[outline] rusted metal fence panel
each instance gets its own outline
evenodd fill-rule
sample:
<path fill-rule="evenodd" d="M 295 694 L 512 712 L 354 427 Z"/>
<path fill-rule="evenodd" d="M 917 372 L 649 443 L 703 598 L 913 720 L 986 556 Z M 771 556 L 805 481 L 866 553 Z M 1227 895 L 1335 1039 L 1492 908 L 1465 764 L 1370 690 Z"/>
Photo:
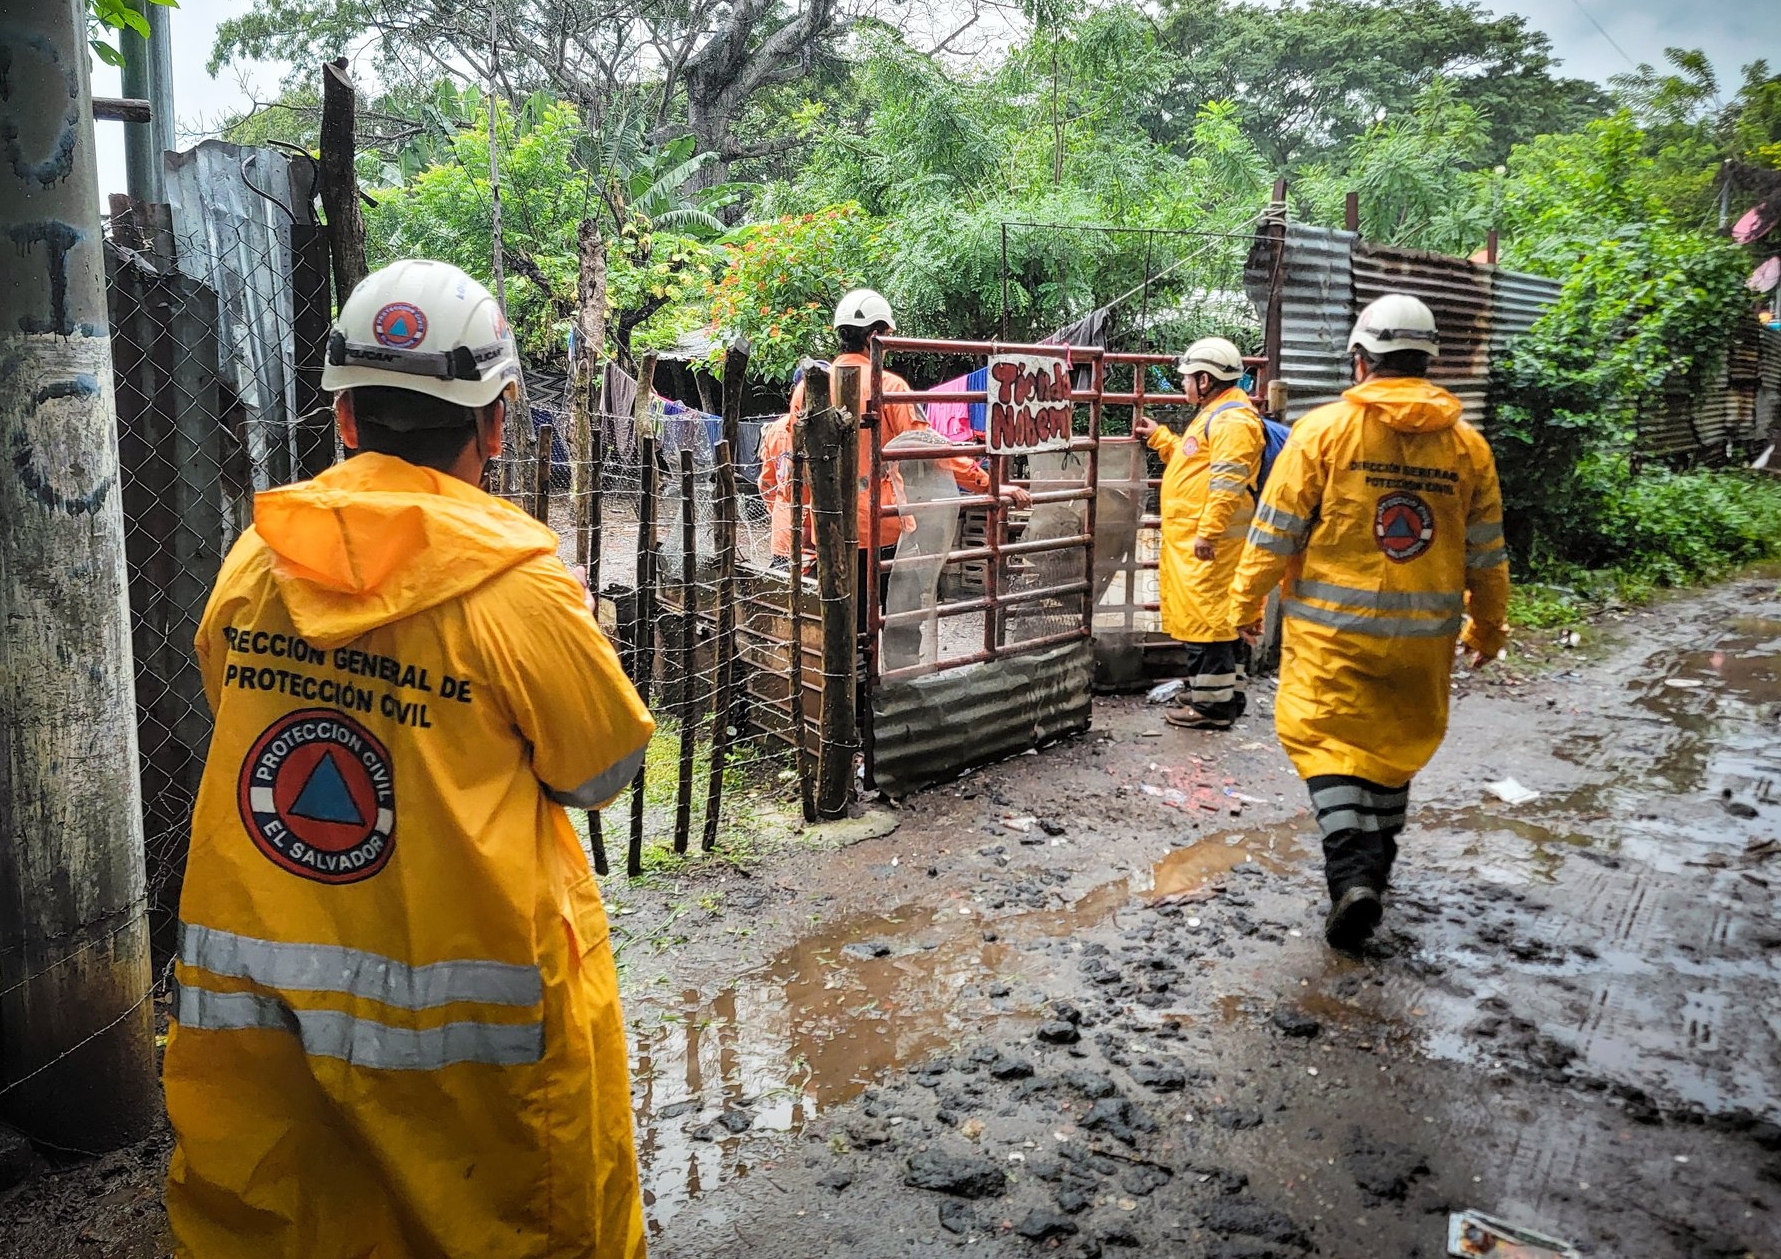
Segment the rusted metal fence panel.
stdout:
<path fill-rule="evenodd" d="M 1353 256 L 1355 234 L 1288 222 L 1286 226 L 1279 374 L 1288 391 L 1286 418 L 1294 421 L 1312 408 L 1335 400 L 1351 383 L 1345 349 L 1355 313 Z M 1252 252 L 1244 279 L 1246 290 L 1259 311 L 1269 300 L 1270 260 L 1264 241 Z"/>

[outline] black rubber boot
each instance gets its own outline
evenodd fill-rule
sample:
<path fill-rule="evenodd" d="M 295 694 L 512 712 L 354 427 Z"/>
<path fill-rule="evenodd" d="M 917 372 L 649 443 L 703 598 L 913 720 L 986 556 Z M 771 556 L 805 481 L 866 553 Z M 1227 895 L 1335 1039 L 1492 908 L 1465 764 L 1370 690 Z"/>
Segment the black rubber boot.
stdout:
<path fill-rule="evenodd" d="M 1383 908 L 1378 890 L 1363 884 L 1351 886 L 1336 899 L 1326 920 L 1325 933 L 1326 942 L 1334 949 L 1351 953 L 1357 952 L 1378 926 L 1382 918 Z"/>

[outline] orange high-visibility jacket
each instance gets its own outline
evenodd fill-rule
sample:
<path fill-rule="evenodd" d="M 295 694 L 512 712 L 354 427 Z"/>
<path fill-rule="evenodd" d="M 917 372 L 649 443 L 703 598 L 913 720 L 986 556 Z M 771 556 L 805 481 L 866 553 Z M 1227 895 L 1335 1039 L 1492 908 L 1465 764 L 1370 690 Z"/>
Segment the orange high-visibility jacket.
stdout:
<path fill-rule="evenodd" d="M 1232 386 L 1203 403 L 1181 438 L 1165 427 L 1157 428 L 1147 443 L 1167 461 L 1161 488 L 1161 548 L 1159 574 L 1162 629 L 1172 637 L 1183 642 L 1206 643 L 1229 641 L 1238 637 L 1228 617 L 1230 589 L 1254 509 L 1254 492 L 1266 439 L 1261 419 L 1241 387 Z M 1192 554 L 1196 537 L 1214 542 L 1214 559 L 1202 562 Z"/>
<path fill-rule="evenodd" d="M 757 482 L 763 500 L 769 509 L 771 526 L 771 555 L 789 557 L 792 551 L 791 538 L 792 521 L 790 460 L 792 455 L 791 418 L 788 414 L 763 429 L 759 452 L 759 471 Z"/>
<path fill-rule="evenodd" d="M 229 552 L 195 641 L 215 726 L 195 811 L 182 900 L 175 1018 L 163 1065 L 167 1107 L 176 1137 L 165 1199 L 179 1254 L 201 1258 L 331 1259 L 518 1256 L 639 1259 L 644 1251 L 623 1023 L 602 901 L 562 803 L 592 808 L 615 796 L 635 771 L 654 726 L 589 612 L 549 529 L 468 484 L 387 456 L 363 453 L 303 484 L 258 495 L 254 525 Z"/>
<path fill-rule="evenodd" d="M 1283 651 L 1276 709 L 1277 733 L 1301 776 L 1352 774 L 1392 788 L 1408 782 L 1429 761 L 1446 733 L 1454 642 L 1493 656 L 1504 647 L 1509 586 L 1498 478 L 1490 447 L 1461 416 L 1458 398 L 1424 379 L 1374 378 L 1345 391 L 1342 400 L 1313 410 L 1297 423 L 1274 467 L 1248 537 L 1231 596 L 1231 621 L 1239 626 L 1259 620 L 1267 594 L 1287 574 L 1283 611 Z"/>
<path fill-rule="evenodd" d="M 875 530 L 871 524 L 872 507 L 871 476 L 872 439 L 870 430 L 862 426 L 859 433 L 858 530 L 859 546 L 866 547 L 875 536 L 880 547 L 894 546 L 903 532 L 914 527 L 913 519 L 892 516 L 880 519 Z M 883 374 L 883 390 L 887 400 L 880 409 L 881 446 L 888 446 L 900 434 L 926 426 L 925 419 L 915 406 L 887 401 L 890 395 L 912 391 L 906 380 L 887 369 Z M 990 476 L 966 455 L 939 460 L 937 465 L 952 475 L 960 487 L 979 494 L 987 492 Z M 904 502 L 898 461 L 887 461 L 879 507 L 889 506 Z M 843 353 L 834 358 L 830 368 L 857 367 L 862 370 L 862 392 L 869 400 L 871 385 L 871 359 L 867 354 Z M 803 407 L 804 385 L 801 380 L 794 388 L 785 422 L 788 426 Z"/>

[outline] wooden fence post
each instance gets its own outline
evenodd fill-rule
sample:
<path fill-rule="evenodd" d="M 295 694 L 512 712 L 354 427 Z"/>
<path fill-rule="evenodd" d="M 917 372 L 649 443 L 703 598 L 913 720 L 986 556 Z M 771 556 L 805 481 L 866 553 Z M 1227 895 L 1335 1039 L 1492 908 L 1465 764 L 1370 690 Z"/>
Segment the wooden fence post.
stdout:
<path fill-rule="evenodd" d="M 640 434 L 637 442 L 641 475 L 636 561 L 635 621 L 633 637 L 633 682 L 643 703 L 647 708 L 654 668 L 654 607 L 656 504 L 656 445 L 654 437 Z M 647 753 L 645 763 L 640 765 L 632 784 L 631 823 L 627 870 L 630 877 L 641 876 L 647 764 Z"/>
<path fill-rule="evenodd" d="M 353 288 L 368 275 L 364 228 L 354 167 L 355 145 L 356 88 L 347 73 L 348 60 L 342 57 L 323 65 L 323 104 L 320 131 L 319 188 L 328 225 L 336 297 L 343 308 Z"/>
<path fill-rule="evenodd" d="M 697 631 L 696 528 L 694 497 L 696 490 L 692 449 L 684 448 L 679 452 L 681 501 L 681 604 L 679 656 L 681 723 L 674 842 L 676 854 L 684 854 L 688 849 L 697 725 L 696 717 L 697 691 L 694 669 L 696 662 L 694 643 Z"/>
<path fill-rule="evenodd" d="M 805 411 L 801 419 L 810 465 L 823 642 L 823 675 L 817 793 L 817 815 L 830 819 L 845 816 L 851 793 L 856 744 L 857 648 L 854 589 L 858 546 L 849 546 L 857 511 L 857 419 L 831 404 L 829 371 L 813 366 L 805 374 Z"/>
<path fill-rule="evenodd" d="M 792 426 L 793 456 L 791 474 L 791 549 L 789 565 L 789 594 L 791 653 L 789 672 L 796 769 L 805 822 L 817 821 L 813 777 L 808 748 L 808 733 L 804 710 L 803 645 L 803 573 L 804 561 L 803 538 L 807 520 L 805 498 L 807 460 L 804 428 L 801 422 Z"/>
<path fill-rule="evenodd" d="M 716 534 L 719 567 L 716 650 L 717 677 L 713 703 L 710 769 L 702 847 L 707 852 L 714 850 L 721 808 L 724 768 L 735 722 L 737 660 L 736 655 L 736 581 L 738 514 L 737 481 L 731 443 L 720 440 L 715 451 L 718 478 Z M 728 387 L 726 379 L 726 408 L 728 403 Z"/>
<path fill-rule="evenodd" d="M 539 426 L 537 432 L 537 444 L 535 448 L 530 514 L 541 523 L 549 525 L 549 502 L 553 467 L 552 456 L 554 441 L 554 427 L 547 423 Z"/>

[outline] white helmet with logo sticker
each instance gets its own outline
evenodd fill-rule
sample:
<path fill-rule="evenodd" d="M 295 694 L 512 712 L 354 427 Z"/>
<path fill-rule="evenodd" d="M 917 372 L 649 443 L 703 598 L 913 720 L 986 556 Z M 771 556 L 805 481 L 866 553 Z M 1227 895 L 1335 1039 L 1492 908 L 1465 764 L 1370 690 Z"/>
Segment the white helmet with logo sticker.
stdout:
<path fill-rule="evenodd" d="M 1415 296 L 1398 293 L 1389 293 L 1373 301 L 1362 311 L 1355 324 L 1347 347 L 1350 354 L 1359 347 L 1375 357 L 1398 351 L 1417 351 L 1433 355 L 1438 352 L 1438 335 L 1434 317 L 1428 306 Z"/>
<path fill-rule="evenodd" d="M 328 391 L 377 386 L 412 390 L 467 408 L 488 405 L 519 379 L 521 370 L 515 338 L 493 295 L 467 273 L 448 263 L 426 260 L 403 260 L 372 273 L 354 288 L 331 330 L 321 384 Z"/>

